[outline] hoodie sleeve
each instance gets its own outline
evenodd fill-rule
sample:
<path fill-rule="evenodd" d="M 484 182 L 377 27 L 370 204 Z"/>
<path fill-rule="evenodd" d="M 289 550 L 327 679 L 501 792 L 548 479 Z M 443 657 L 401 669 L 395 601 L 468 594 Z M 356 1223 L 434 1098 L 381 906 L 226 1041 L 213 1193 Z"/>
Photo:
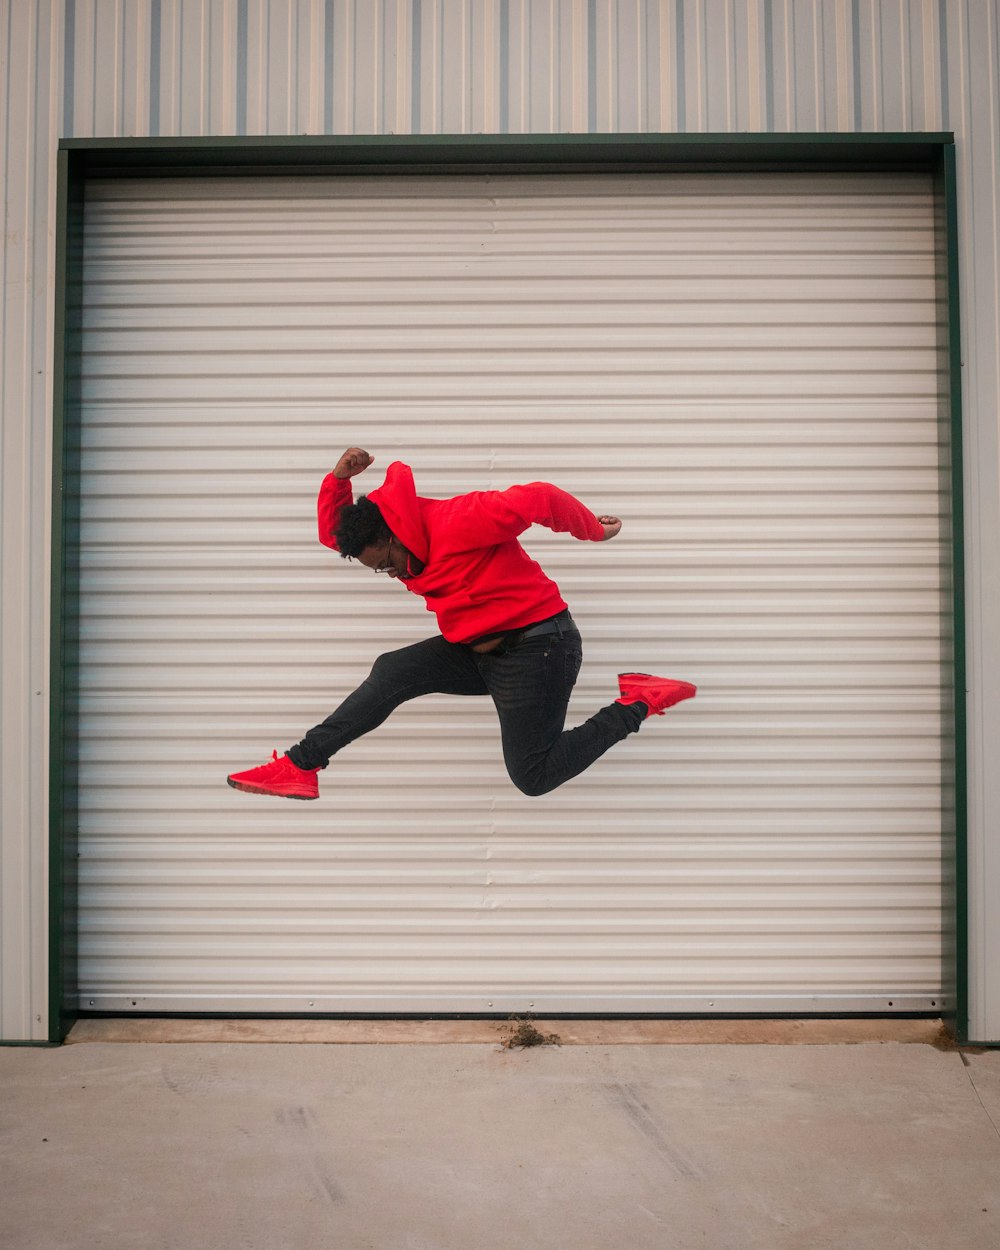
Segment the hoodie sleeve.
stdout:
<path fill-rule="evenodd" d="M 447 548 L 458 551 L 490 546 L 516 538 L 533 524 L 540 524 L 556 532 L 567 532 L 582 540 L 599 541 L 604 539 L 604 530 L 593 512 L 567 492 L 549 483 L 535 482 L 500 491 L 478 492 L 452 499 L 447 520 Z"/>
<path fill-rule="evenodd" d="M 321 485 L 317 503 L 318 529 L 319 542 L 334 550 L 338 550 L 334 536 L 340 511 L 353 501 L 353 492 L 350 478 L 338 479 L 332 471 L 324 479 Z"/>

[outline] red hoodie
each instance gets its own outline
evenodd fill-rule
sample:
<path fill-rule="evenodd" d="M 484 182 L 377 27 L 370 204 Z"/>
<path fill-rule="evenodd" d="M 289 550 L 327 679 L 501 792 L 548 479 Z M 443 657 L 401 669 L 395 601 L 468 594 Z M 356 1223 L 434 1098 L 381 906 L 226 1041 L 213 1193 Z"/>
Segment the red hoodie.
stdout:
<path fill-rule="evenodd" d="M 367 495 L 379 508 L 391 532 L 426 566 L 420 575 L 401 581 L 407 590 L 424 598 L 428 610 L 436 614 L 442 636 L 453 642 L 469 642 L 546 619 L 567 607 L 557 586 L 527 554 L 516 538 L 535 522 L 584 540 L 603 541 L 604 529 L 594 514 L 570 494 L 548 483 L 536 482 L 499 491 L 474 492 L 442 501 L 417 496 L 410 467 L 398 461 L 389 465 L 384 484 Z M 340 510 L 354 500 L 350 479 L 337 479 L 332 472 L 323 480 L 318 499 L 319 541 L 336 551 L 335 531 Z"/>

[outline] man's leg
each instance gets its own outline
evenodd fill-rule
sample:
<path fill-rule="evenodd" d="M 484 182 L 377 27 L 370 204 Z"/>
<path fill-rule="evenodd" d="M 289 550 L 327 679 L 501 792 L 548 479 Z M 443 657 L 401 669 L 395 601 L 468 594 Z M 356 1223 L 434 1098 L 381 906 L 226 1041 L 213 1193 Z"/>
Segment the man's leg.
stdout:
<path fill-rule="evenodd" d="M 402 703 L 425 694 L 483 695 L 487 693 L 487 687 L 474 661 L 474 654 L 466 647 L 448 642 L 440 635 L 382 655 L 376 661 L 368 677 L 325 721 L 311 729 L 299 743 L 288 750 L 287 755 L 298 768 L 308 770 L 324 768 L 331 757 L 349 743 L 376 728 Z"/>
<path fill-rule="evenodd" d="M 515 785 L 529 796 L 547 793 L 583 771 L 615 744 L 637 730 L 648 713 L 645 704 L 613 702 L 575 729 L 564 731 L 567 706 L 582 660 L 582 643 L 577 629 L 571 625 L 561 633 L 527 639 L 503 654 L 489 653 L 476 658 L 499 713 L 505 764 Z"/>

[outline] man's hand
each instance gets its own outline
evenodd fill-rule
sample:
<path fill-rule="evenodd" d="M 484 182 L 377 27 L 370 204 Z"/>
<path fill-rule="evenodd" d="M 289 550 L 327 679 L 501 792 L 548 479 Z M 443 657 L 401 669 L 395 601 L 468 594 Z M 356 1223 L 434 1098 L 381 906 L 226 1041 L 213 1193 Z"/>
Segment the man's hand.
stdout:
<path fill-rule="evenodd" d="M 335 477 L 339 479 L 347 479 L 361 473 L 374 462 L 374 457 L 364 450 L 357 447 L 351 447 L 343 453 L 333 471 Z"/>
<path fill-rule="evenodd" d="M 604 527 L 604 542 L 613 538 L 620 532 L 622 526 L 622 521 L 618 518 L 612 516 L 602 515 L 597 517 L 598 522 Z"/>

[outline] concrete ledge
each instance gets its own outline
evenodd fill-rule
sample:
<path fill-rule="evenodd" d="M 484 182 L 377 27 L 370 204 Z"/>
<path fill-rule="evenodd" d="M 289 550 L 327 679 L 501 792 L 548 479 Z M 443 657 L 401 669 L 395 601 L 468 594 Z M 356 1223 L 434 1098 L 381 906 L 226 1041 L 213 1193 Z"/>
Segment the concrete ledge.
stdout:
<path fill-rule="evenodd" d="M 444 1020 L 210 1019 L 121 1017 L 112 1019 L 84 1019 L 77 1022 L 66 1041 L 71 1044 L 92 1042 L 346 1044 L 384 1045 L 441 1044 L 508 1044 L 518 1024 L 508 1020 Z M 884 1043 L 918 1043 L 952 1049 L 951 1039 L 941 1019 L 875 1019 L 735 1020 L 531 1020 L 531 1024 L 544 1036 L 556 1035 L 561 1045 L 598 1046 L 627 1045 L 809 1045 Z"/>

